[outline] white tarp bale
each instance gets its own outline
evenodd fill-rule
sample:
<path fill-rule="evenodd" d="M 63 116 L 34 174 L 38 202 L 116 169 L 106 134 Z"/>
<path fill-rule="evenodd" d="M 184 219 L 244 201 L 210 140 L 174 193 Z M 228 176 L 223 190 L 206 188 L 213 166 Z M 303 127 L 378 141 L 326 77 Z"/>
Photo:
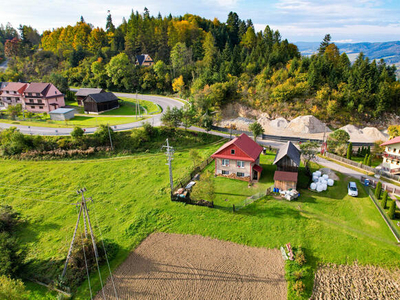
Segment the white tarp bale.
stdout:
<path fill-rule="evenodd" d="M 334 180 L 332 179 L 328 179 L 327 183 L 329 187 L 330 186 L 333 186 L 334 184 Z"/>
<path fill-rule="evenodd" d="M 323 190 L 322 184 L 317 184 L 316 190 L 318 191 L 316 192 L 322 192 Z"/>
<path fill-rule="evenodd" d="M 321 184 L 327 184 L 327 180 L 323 179 L 321 180 Z"/>
<path fill-rule="evenodd" d="M 313 182 L 318 182 L 319 178 L 318 176 L 313 176 Z"/>
<path fill-rule="evenodd" d="M 317 176 L 321 176 L 322 172 L 321 174 L 321 171 L 315 171 L 315 172 Z"/>
<path fill-rule="evenodd" d="M 311 182 L 310 188 L 311 190 L 315 190 L 317 186 L 317 184 L 313 182 L 312 184 Z"/>
<path fill-rule="evenodd" d="M 326 180 L 330 177 L 326 174 L 325 173 L 322 177 Z"/>
<path fill-rule="evenodd" d="M 324 183 L 320 185 L 322 185 L 322 190 L 325 191 L 327 190 L 327 184 Z"/>

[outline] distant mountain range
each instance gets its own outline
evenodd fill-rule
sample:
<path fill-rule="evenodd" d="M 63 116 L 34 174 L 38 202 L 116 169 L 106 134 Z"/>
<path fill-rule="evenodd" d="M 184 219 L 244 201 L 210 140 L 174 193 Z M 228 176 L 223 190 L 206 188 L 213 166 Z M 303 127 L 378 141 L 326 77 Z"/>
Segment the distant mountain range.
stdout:
<path fill-rule="evenodd" d="M 368 57 L 372 60 L 374 59 L 379 60 L 383 58 L 388 65 L 395 64 L 398 70 L 398 75 L 400 70 L 400 41 L 393 41 L 391 42 L 383 42 L 371 43 L 367 42 L 357 43 L 335 43 L 338 47 L 341 53 L 345 52 L 349 57 L 352 62 L 354 62 L 359 53 L 362 52 Z M 320 42 L 296 42 L 297 47 L 302 54 L 306 56 L 311 55 L 317 52 L 320 45 Z"/>

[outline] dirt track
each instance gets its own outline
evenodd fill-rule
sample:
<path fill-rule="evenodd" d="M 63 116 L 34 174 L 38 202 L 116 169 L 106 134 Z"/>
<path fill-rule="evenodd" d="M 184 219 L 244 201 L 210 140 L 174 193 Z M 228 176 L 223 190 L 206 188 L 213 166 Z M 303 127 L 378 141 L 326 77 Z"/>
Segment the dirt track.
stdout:
<path fill-rule="evenodd" d="M 154 233 L 144 240 L 141 244 L 114 273 L 114 278 L 117 288 L 119 299 L 275 299 L 287 299 L 287 286 L 284 276 L 284 263 L 280 251 L 255 248 L 198 236 L 160 233 Z M 115 299 L 112 285 L 109 280 L 104 288 L 107 299 Z M 94 299 L 102 299 L 101 292 Z"/>

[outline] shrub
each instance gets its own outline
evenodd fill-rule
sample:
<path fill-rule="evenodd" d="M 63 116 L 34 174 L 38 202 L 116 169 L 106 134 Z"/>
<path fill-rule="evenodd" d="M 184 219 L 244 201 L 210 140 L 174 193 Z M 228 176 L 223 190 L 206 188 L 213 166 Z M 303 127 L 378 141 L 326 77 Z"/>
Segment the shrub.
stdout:
<path fill-rule="evenodd" d="M 76 140 L 81 140 L 83 138 L 84 134 L 84 130 L 80 127 L 74 127 L 74 128 L 71 132 L 70 134 L 73 139 Z"/>
<path fill-rule="evenodd" d="M 384 208 L 386 208 L 388 193 L 386 190 L 383 194 L 382 201 L 381 199 L 381 204 L 382 208 L 386 209 Z"/>
<path fill-rule="evenodd" d="M 133 148 L 137 148 L 143 143 L 149 141 L 149 138 L 144 129 L 133 129 L 131 134 L 132 144 Z"/>
<path fill-rule="evenodd" d="M 105 145 L 105 144 L 109 145 L 110 143 L 110 135 L 112 140 L 116 139 L 115 138 L 115 134 L 113 130 L 107 125 L 102 124 L 102 125 L 99 126 L 94 135 L 100 145 Z"/>
<path fill-rule="evenodd" d="M 352 144 L 351 141 L 348 145 L 347 150 L 347 156 L 346 154 L 347 159 L 351 159 L 352 155 Z"/>
<path fill-rule="evenodd" d="M 303 278 L 303 272 L 300 270 L 296 271 L 294 271 L 293 274 L 294 277 L 296 281 L 297 281 Z"/>
<path fill-rule="evenodd" d="M 396 202 L 394 201 L 393 200 L 390 204 L 388 214 L 389 218 L 393 220 L 395 217 Z"/>
<path fill-rule="evenodd" d="M 65 138 L 62 138 L 57 141 L 58 148 L 62 149 L 66 150 L 64 149 L 69 149 L 70 147 L 70 142 L 69 140 Z"/>
<path fill-rule="evenodd" d="M 380 198 L 382 187 L 382 183 L 379 181 L 376 186 L 375 192 L 375 196 L 378 201 Z"/>
<path fill-rule="evenodd" d="M 7 300 L 16 300 L 29 299 L 29 291 L 26 291 L 25 287 L 22 281 L 20 280 L 16 280 L 12 279 L 9 277 L 3 275 L 1 276 L 0 277 L 0 299 Z"/>
<path fill-rule="evenodd" d="M 337 155 L 345 157 L 343 156 L 345 156 L 347 152 L 347 148 L 345 144 L 340 144 L 342 145 L 337 146 L 335 150 Z"/>
<path fill-rule="evenodd" d="M 22 267 L 25 256 L 25 252 L 21 250 L 17 239 L 13 237 L 7 232 L 2 232 L 0 235 L 0 275 L 15 276 L 21 267 Z"/>
<path fill-rule="evenodd" d="M 303 282 L 299 280 L 298 282 L 297 280 L 293 286 L 293 290 L 297 292 L 296 293 L 299 297 L 305 290 L 305 286 Z"/>
<path fill-rule="evenodd" d="M 1 149 L 3 153 L 3 155 L 12 155 L 19 154 L 23 152 L 28 150 L 30 147 L 29 143 L 30 141 L 31 140 L 21 133 L 20 133 L 18 129 L 14 127 L 11 127 L 7 129 L 2 131 L 0 135 Z"/>
<path fill-rule="evenodd" d="M 304 253 L 301 249 L 300 247 L 296 254 L 295 261 L 301 266 L 305 264 L 306 262 L 305 254 Z"/>
<path fill-rule="evenodd" d="M 153 138 L 154 137 L 158 134 L 158 129 L 152 126 L 150 123 L 146 122 L 144 123 L 143 124 L 143 129 L 146 134 L 149 138 Z"/>
<path fill-rule="evenodd" d="M 366 163 L 368 167 L 369 165 L 371 168 L 371 155 L 368 155 L 367 163 Z"/>
<path fill-rule="evenodd" d="M 15 227 L 19 222 L 20 214 L 14 211 L 12 207 L 7 205 L 1 205 L 0 208 L 0 232 L 12 232 L 15 228 Z"/>

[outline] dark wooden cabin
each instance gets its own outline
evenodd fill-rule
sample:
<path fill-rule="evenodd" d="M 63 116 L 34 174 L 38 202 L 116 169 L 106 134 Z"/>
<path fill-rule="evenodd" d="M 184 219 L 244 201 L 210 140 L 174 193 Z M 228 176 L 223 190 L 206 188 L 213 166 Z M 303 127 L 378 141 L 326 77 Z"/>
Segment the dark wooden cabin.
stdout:
<path fill-rule="evenodd" d="M 78 90 L 75 95 L 77 99 L 78 105 L 83 106 L 83 101 L 88 95 L 93 94 L 103 93 L 105 92 L 103 89 L 99 88 L 82 88 Z"/>
<path fill-rule="evenodd" d="M 99 113 L 114 109 L 119 107 L 119 98 L 115 96 L 112 92 L 103 92 L 105 93 L 92 94 L 88 95 L 83 101 L 84 107 L 84 111 L 88 113 Z"/>
<path fill-rule="evenodd" d="M 300 158 L 301 154 L 299 149 L 290 141 L 279 149 L 274 160 L 273 164 L 277 166 L 277 169 L 274 175 L 274 183 L 275 187 L 281 190 L 296 189 L 298 178 L 298 170 L 300 163 Z"/>

